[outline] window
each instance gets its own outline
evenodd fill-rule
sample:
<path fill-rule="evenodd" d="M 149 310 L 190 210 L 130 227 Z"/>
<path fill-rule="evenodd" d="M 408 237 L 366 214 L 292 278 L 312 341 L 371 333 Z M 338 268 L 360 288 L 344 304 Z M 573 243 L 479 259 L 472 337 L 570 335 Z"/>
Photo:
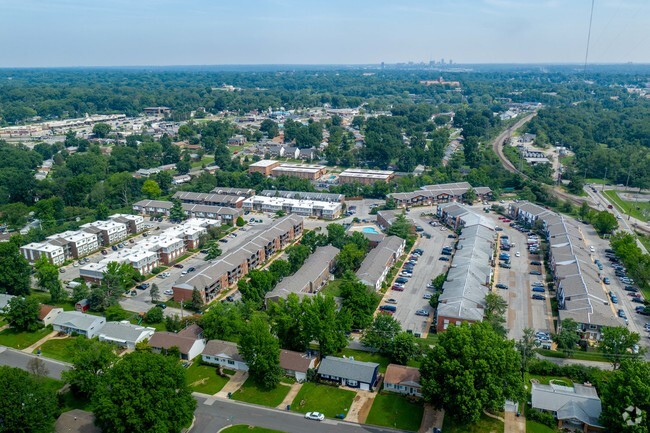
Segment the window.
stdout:
<path fill-rule="evenodd" d="M 346 380 L 347 385 L 349 386 L 353 386 L 353 387 L 358 385 L 358 382 L 357 381 L 348 379 L 349 380 Z"/>
<path fill-rule="evenodd" d="M 229 365 L 233 365 L 236 363 L 232 360 L 228 360 L 227 362 Z"/>

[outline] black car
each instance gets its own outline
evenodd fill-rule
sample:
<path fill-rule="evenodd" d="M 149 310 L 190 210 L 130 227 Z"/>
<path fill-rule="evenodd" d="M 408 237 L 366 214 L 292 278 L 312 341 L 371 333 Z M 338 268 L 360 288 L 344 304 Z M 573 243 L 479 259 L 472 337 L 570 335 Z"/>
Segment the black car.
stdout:
<path fill-rule="evenodd" d="M 638 297 L 632 297 L 631 300 L 631 302 L 639 303 L 644 304 L 645 302 L 646 301 L 642 298 Z"/>
<path fill-rule="evenodd" d="M 545 296 L 537 294 L 534 294 L 530 297 L 534 300 L 545 300 Z"/>
<path fill-rule="evenodd" d="M 191 272 L 195 271 L 195 268 L 193 267 L 191 267 L 187 269 L 187 272 Z"/>
<path fill-rule="evenodd" d="M 445 261 L 447 262 L 451 260 L 449 258 L 445 256 L 442 256 L 438 259 L 441 261 Z"/>
<path fill-rule="evenodd" d="M 510 288 L 507 285 L 499 283 L 500 284 L 496 284 L 495 287 L 501 289 L 507 290 Z"/>
<path fill-rule="evenodd" d="M 531 261 L 530 263 L 531 265 L 535 265 L 537 266 L 541 265 L 541 262 L 537 261 Z"/>
<path fill-rule="evenodd" d="M 531 271 L 530 270 L 530 275 L 541 275 L 543 274 L 539 271 L 535 270 Z"/>
<path fill-rule="evenodd" d="M 156 307 L 163 309 L 163 310 L 167 308 L 168 307 L 164 304 L 157 304 Z"/>
<path fill-rule="evenodd" d="M 457 237 L 453 234 L 449 234 L 447 237 L 451 239 L 455 239 Z"/>
<path fill-rule="evenodd" d="M 510 264 L 502 262 L 500 262 L 498 266 L 506 269 L 510 269 L 511 268 Z"/>
<path fill-rule="evenodd" d="M 118 247 L 114 245 L 111 247 L 113 251 L 117 251 L 118 249 Z"/>
<path fill-rule="evenodd" d="M 636 292 L 635 293 L 639 291 L 640 290 L 632 286 L 626 286 L 625 285 L 624 290 L 632 292 Z"/>

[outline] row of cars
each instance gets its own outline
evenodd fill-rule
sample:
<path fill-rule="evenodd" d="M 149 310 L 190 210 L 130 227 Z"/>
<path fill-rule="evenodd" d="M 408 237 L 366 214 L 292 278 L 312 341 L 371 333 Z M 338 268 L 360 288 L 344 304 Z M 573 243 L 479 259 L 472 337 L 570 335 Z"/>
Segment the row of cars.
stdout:
<path fill-rule="evenodd" d="M 413 275 L 413 271 L 424 251 L 418 248 L 413 250 L 409 258 L 404 265 L 399 275 L 395 280 L 391 289 L 395 291 L 405 291 L 405 285 Z M 386 305 L 381 305 L 379 308 L 380 312 L 393 315 L 397 310 L 396 306 L 397 302 L 396 298 L 390 298 L 386 300 Z M 417 310 L 415 314 L 421 316 L 429 316 L 429 312 L 425 310 Z M 427 299 L 425 293 L 425 299 Z M 431 296 L 429 293 L 429 299 Z"/>

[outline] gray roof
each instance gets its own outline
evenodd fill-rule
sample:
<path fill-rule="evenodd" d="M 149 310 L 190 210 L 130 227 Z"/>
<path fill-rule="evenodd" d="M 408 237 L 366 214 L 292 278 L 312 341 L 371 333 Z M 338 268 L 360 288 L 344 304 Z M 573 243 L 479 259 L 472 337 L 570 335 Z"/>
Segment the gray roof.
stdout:
<path fill-rule="evenodd" d="M 218 194 L 226 195 L 245 196 L 247 197 L 255 194 L 255 191 L 253 189 L 245 188 L 218 187 L 216 187 L 211 190 L 211 193 Z"/>
<path fill-rule="evenodd" d="M 99 335 L 101 337 L 108 340 L 122 342 L 139 342 L 143 334 L 149 334 L 150 337 L 155 332 L 155 328 L 145 327 L 143 326 L 120 322 L 107 322 L 103 327 Z"/>
<path fill-rule="evenodd" d="M 383 240 L 372 250 L 367 255 L 356 274 L 363 283 L 372 287 L 376 287 L 377 282 L 380 279 L 386 268 L 396 257 L 397 253 L 404 245 L 404 240 L 395 236 L 388 236 Z"/>
<path fill-rule="evenodd" d="M 178 199 L 181 201 L 187 203 L 218 203 L 232 205 L 236 204 L 238 202 L 243 201 L 244 197 L 243 196 L 239 196 L 227 194 L 205 193 L 200 193 L 184 191 L 177 191 L 172 197 Z"/>
<path fill-rule="evenodd" d="M 534 383 L 532 385 L 532 407 L 543 410 L 555 412 L 559 420 L 572 419 L 577 419 L 586 424 L 597 427 L 601 426 L 599 422 L 599 418 L 602 409 L 600 400 L 596 390 L 593 386 L 574 383 L 572 387 L 553 384 L 545 385 Z"/>
<path fill-rule="evenodd" d="M 378 363 L 357 361 L 349 358 L 343 358 L 328 356 L 321 361 L 318 370 L 318 375 L 325 375 L 343 378 L 357 381 L 359 382 L 372 384 L 375 373 L 379 366 Z"/>
<path fill-rule="evenodd" d="M 75 311 L 65 311 L 56 317 L 52 323 L 54 325 L 63 326 L 77 329 L 88 330 L 99 321 L 106 320 L 102 317 L 96 316 Z"/>
<path fill-rule="evenodd" d="M 11 299 L 15 297 L 12 295 L 4 294 L 0 294 L 0 310 L 4 309 L 8 304 Z"/>
<path fill-rule="evenodd" d="M 332 202 L 342 202 L 345 196 L 342 194 L 338 194 L 315 192 L 288 191 L 284 190 L 263 190 L 259 195 L 270 197 L 277 197 L 295 199 L 299 198 L 302 200 L 308 200 Z"/>
<path fill-rule="evenodd" d="M 245 362 L 245 361 L 239 352 L 237 344 L 231 342 L 220 340 L 209 340 L 206 344 L 205 348 L 202 353 L 203 355 L 218 356 L 225 356 L 233 360 L 241 362 Z"/>

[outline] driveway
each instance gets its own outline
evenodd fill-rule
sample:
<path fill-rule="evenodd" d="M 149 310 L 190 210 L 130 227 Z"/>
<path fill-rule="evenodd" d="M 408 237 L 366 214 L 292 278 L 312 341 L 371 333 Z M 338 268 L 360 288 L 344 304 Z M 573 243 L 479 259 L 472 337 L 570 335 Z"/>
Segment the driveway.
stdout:
<path fill-rule="evenodd" d="M 345 418 L 346 421 L 358 423 L 365 423 L 377 393 L 368 391 L 356 390 L 356 394 Z"/>

